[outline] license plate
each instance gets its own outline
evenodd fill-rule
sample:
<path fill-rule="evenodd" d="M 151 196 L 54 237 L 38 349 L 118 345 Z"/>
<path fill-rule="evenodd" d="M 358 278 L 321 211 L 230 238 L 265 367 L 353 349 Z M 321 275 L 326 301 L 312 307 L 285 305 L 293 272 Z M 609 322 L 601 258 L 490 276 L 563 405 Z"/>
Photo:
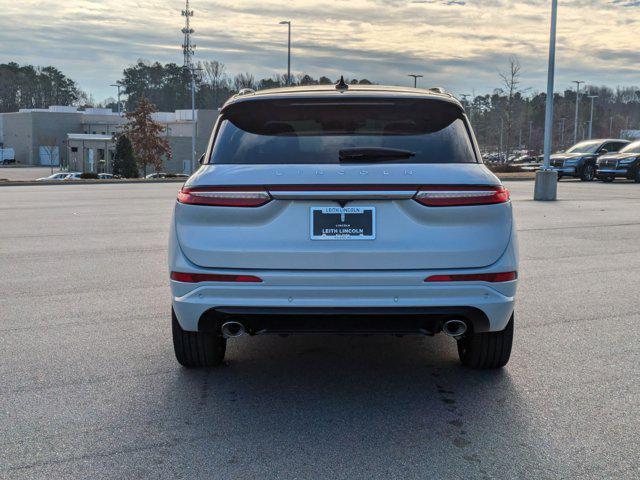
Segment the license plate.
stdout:
<path fill-rule="evenodd" d="M 375 240 L 375 207 L 311 207 L 311 213 L 310 232 L 312 240 Z"/>

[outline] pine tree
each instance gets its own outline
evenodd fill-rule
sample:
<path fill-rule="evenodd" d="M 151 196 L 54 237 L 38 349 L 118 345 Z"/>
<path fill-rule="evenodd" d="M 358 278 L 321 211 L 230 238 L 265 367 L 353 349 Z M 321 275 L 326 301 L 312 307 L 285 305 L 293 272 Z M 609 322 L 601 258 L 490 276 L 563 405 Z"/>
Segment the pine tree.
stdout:
<path fill-rule="evenodd" d="M 129 122 L 123 127 L 121 134 L 126 136 L 130 139 L 136 159 L 143 169 L 145 177 L 148 165 L 153 166 L 156 172 L 162 170 L 163 160 L 163 156 L 170 160 L 172 155 L 170 146 L 166 138 L 162 135 L 165 131 L 165 127 L 153 120 L 152 115 L 157 111 L 154 105 L 149 102 L 146 98 L 142 97 L 139 102 L 136 110 L 125 114 Z"/>
<path fill-rule="evenodd" d="M 135 158 L 132 145 L 130 139 L 125 135 L 120 135 L 117 137 L 116 150 L 113 162 L 113 175 L 119 175 L 126 178 L 137 178 L 139 175 L 139 170 L 137 162 Z"/>

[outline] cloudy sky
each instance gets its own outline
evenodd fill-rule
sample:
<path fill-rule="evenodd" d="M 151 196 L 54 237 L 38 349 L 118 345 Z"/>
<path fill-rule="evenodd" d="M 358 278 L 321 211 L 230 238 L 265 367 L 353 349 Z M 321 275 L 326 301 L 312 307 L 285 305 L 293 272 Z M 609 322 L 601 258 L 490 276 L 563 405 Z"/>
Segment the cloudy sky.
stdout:
<path fill-rule="evenodd" d="M 425 76 L 421 85 L 442 86 L 456 93 L 488 93 L 499 84 L 498 72 L 505 69 L 510 55 L 517 55 L 522 66 L 523 86 L 539 92 L 545 90 L 550 0 L 509 1 L 490 0 L 192 0 L 197 60 L 217 59 L 225 63 L 230 73 L 253 72 L 258 78 L 286 71 L 286 26 L 277 25 L 279 20 L 290 19 L 293 25 L 292 71 L 319 75 L 368 78 L 379 83 L 410 84 L 407 73 L 420 73 Z M 12 61 L 57 66 L 99 100 L 114 94 L 109 84 L 120 78 L 123 67 L 142 59 L 181 63 L 182 0 L 137 0 L 0 0 L 0 62 Z M 640 85 L 640 50 L 637 43 L 640 30 L 640 0 L 560 0 L 556 90 L 563 90 L 576 78 L 597 85 Z"/>

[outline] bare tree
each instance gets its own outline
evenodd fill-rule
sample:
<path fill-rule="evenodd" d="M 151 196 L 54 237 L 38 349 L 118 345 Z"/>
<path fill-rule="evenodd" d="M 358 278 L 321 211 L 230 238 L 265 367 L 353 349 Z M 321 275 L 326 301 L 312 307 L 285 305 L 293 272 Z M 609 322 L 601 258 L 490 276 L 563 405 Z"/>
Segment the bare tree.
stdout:
<path fill-rule="evenodd" d="M 60 152 L 57 137 L 52 135 L 40 134 L 38 137 L 39 151 L 39 155 L 42 155 L 46 157 L 51 168 L 51 174 L 53 174 L 54 167 L 56 161 L 59 167 L 60 161 Z"/>
<path fill-rule="evenodd" d="M 226 79 L 226 67 L 224 63 L 215 60 L 209 61 L 199 62 L 198 67 L 202 70 L 203 74 L 203 81 L 215 87 L 219 87 Z"/>
<path fill-rule="evenodd" d="M 242 90 L 240 89 L 246 88 L 257 89 L 254 75 L 250 73 L 238 73 L 234 78 L 234 86 L 237 91 Z"/>
<path fill-rule="evenodd" d="M 506 108 L 504 114 L 504 125 L 506 128 L 506 135 L 504 145 L 504 149 L 505 161 L 508 161 L 511 151 L 512 146 L 511 139 L 512 139 L 515 97 L 520 93 L 520 78 L 521 66 L 516 56 L 512 56 L 509 60 L 508 71 L 504 73 L 499 74 L 505 89 L 506 97 Z"/>
<path fill-rule="evenodd" d="M 198 66 L 202 72 L 202 79 L 204 83 L 210 85 L 213 95 L 214 105 L 218 106 L 218 93 L 219 91 L 228 87 L 229 81 L 226 72 L 226 67 L 224 63 L 214 60 L 209 61 L 199 62 Z"/>

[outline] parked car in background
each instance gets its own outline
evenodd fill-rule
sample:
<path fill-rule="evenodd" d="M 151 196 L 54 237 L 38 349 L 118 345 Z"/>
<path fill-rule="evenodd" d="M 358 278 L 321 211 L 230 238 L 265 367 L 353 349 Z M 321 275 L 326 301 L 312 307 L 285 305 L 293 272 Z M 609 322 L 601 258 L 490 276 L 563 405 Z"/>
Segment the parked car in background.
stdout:
<path fill-rule="evenodd" d="M 166 178 L 166 176 L 167 174 L 163 172 L 157 172 L 150 174 L 146 175 L 145 179 L 151 179 Z"/>
<path fill-rule="evenodd" d="M 111 179 L 120 178 L 117 176 L 112 175 L 114 174 L 104 173 L 99 173 L 98 175 L 98 179 L 102 179 L 103 180 L 107 179 Z"/>
<path fill-rule="evenodd" d="M 611 182 L 617 177 L 621 177 L 633 180 L 637 183 L 640 183 L 640 141 L 636 141 L 627 145 L 618 152 L 605 154 L 598 159 L 597 164 L 597 177 L 606 182 Z"/>
<path fill-rule="evenodd" d="M 205 161 L 179 192 L 170 231 L 169 267 L 172 296 L 172 328 L 175 356 L 187 368 L 221 365 L 228 339 L 242 335 L 344 334 L 432 335 L 442 333 L 454 338 L 462 365 L 474 368 L 500 368 L 508 362 L 512 345 L 518 258 L 509 192 L 482 162 L 471 127 L 461 104 L 450 95 L 414 88 L 349 86 L 342 82 L 335 86 L 266 90 L 234 97 L 223 106 Z"/>
<path fill-rule="evenodd" d="M 550 159 L 551 168 L 558 172 L 558 179 L 565 177 L 569 177 L 578 178 L 583 181 L 591 181 L 595 178 L 597 169 L 596 162 L 598 157 L 607 153 L 618 152 L 620 149 L 629 144 L 629 141 L 621 139 L 600 139 L 596 140 L 589 140 L 578 143 L 562 153 L 553 154 Z"/>
<path fill-rule="evenodd" d="M 538 156 L 529 154 L 524 154 L 514 158 L 510 163 L 519 164 L 537 162 L 538 160 Z"/>
<path fill-rule="evenodd" d="M 67 176 L 62 180 L 68 181 L 81 180 L 81 178 L 82 172 L 71 172 L 67 174 Z"/>
<path fill-rule="evenodd" d="M 59 172 L 46 177 L 37 178 L 36 181 L 61 181 L 65 179 L 69 174 L 68 172 Z"/>

